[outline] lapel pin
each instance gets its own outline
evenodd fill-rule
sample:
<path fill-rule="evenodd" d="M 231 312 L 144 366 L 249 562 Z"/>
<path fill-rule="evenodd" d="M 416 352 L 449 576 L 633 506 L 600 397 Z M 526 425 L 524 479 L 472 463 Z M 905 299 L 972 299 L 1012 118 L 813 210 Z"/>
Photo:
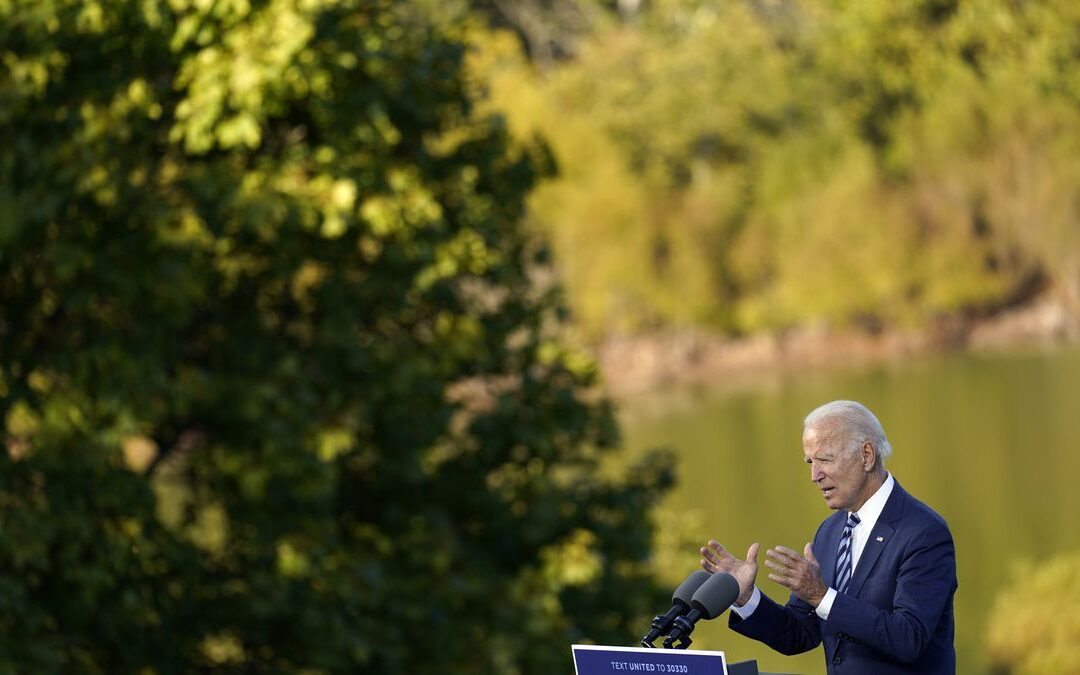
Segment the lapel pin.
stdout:
<path fill-rule="evenodd" d="M 883 542 L 884 541 L 884 537 L 880 536 L 879 536 L 875 539 L 879 542 Z"/>

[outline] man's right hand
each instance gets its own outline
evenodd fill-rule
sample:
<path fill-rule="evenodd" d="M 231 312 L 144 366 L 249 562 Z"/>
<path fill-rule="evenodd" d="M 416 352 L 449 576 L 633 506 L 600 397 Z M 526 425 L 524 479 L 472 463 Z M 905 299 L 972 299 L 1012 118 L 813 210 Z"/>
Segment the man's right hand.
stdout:
<path fill-rule="evenodd" d="M 703 569 L 712 574 L 723 572 L 730 574 L 739 582 L 740 594 L 735 604 L 741 607 L 747 603 L 753 594 L 758 567 L 757 558 L 760 543 L 755 542 L 749 548 L 746 555 L 746 560 L 741 560 L 730 554 L 724 547 L 714 540 L 710 540 L 707 545 L 700 549 L 703 557 L 700 562 Z"/>

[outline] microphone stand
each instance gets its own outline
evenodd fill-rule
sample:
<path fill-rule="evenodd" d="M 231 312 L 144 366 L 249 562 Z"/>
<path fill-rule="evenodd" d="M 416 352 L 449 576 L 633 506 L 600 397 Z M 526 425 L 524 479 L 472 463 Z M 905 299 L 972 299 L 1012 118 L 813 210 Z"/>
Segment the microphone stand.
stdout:
<path fill-rule="evenodd" d="M 692 643 L 692 639 L 687 635 L 682 635 L 677 638 L 678 642 L 673 642 L 674 638 L 669 637 L 663 642 L 664 648 L 671 649 L 677 649 L 686 650 Z"/>
<path fill-rule="evenodd" d="M 675 619 L 672 630 L 663 643 L 664 647 L 668 649 L 687 649 L 692 643 L 690 636 L 694 629 L 697 621 L 703 614 L 696 608 L 690 611 L 686 616 L 681 616 Z"/>
<path fill-rule="evenodd" d="M 653 643 L 657 638 L 665 634 L 665 623 L 670 623 L 670 621 L 666 621 L 667 615 L 656 615 L 653 619 L 651 625 L 652 630 L 643 637 L 640 642 L 641 646 L 646 648 L 655 649 L 656 647 Z"/>

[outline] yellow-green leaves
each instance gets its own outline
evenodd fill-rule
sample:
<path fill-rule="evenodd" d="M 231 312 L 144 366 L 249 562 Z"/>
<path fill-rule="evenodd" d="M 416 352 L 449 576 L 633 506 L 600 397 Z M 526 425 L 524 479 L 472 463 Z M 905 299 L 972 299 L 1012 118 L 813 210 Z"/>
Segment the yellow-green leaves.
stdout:
<path fill-rule="evenodd" d="M 171 133 L 172 140 L 182 140 L 189 151 L 198 153 L 207 151 L 216 146 L 225 149 L 242 146 L 254 149 L 262 140 L 261 126 L 268 110 L 282 105 L 289 96 L 303 93 L 304 82 L 297 69 L 304 69 L 305 56 L 304 50 L 314 31 L 311 21 L 321 3 L 297 3 L 290 0 L 275 0 L 253 13 L 246 1 L 203 6 L 196 2 L 182 20 L 173 49 L 185 43 L 190 32 L 197 43 L 208 43 L 183 61 L 175 83 L 186 94 L 176 108 L 176 123 Z M 229 16 L 224 22 L 228 29 L 217 35 L 201 35 L 204 12 Z"/>
<path fill-rule="evenodd" d="M 490 251 L 482 238 L 476 231 L 469 229 L 462 229 L 452 239 L 441 244 L 436 249 L 434 262 L 418 275 L 416 283 L 418 289 L 425 290 L 437 281 L 463 276 L 472 276 L 484 274 L 492 265 L 500 263 L 498 254 Z"/>
<path fill-rule="evenodd" d="M 998 593 L 987 632 L 988 655 L 992 664 L 1016 675 L 1037 675 L 1055 673 L 1070 673 L 1080 669 L 1080 555 L 1074 553 L 1057 556 L 1038 564 L 1028 563 L 1017 567 L 1010 586 Z"/>
<path fill-rule="evenodd" d="M 411 230 L 432 226 L 442 215 L 442 208 L 428 189 L 421 184 L 417 172 L 410 168 L 395 168 L 390 170 L 387 176 L 388 187 L 393 191 L 388 194 L 375 194 L 365 199 L 360 208 L 360 214 L 373 233 L 379 237 L 395 236 L 409 238 Z"/>
<path fill-rule="evenodd" d="M 491 91 L 487 106 L 505 114 L 510 129 L 524 139 L 538 131 L 548 138 L 560 173 L 530 197 L 532 222 L 550 237 L 579 325 L 590 337 L 689 326 L 744 333 L 811 325 L 872 324 L 907 328 L 947 314 L 990 310 L 1031 292 L 1031 280 L 1042 276 L 1073 298 L 1080 298 L 1080 255 L 1076 255 L 1075 216 L 1080 80 L 1075 64 L 1076 2 L 1005 4 L 991 0 L 955 3 L 827 2 L 804 0 L 761 8 L 760 3 L 669 0 L 647 5 L 633 21 L 598 23 L 569 58 L 539 76 L 505 36 L 473 30 L 475 87 Z"/>
<path fill-rule="evenodd" d="M 603 560 L 600 552 L 596 550 L 597 540 L 596 536 L 588 530 L 579 529 L 570 534 L 567 538 L 541 551 L 542 574 L 555 591 L 567 586 L 584 586 L 594 581 L 601 571 Z"/>

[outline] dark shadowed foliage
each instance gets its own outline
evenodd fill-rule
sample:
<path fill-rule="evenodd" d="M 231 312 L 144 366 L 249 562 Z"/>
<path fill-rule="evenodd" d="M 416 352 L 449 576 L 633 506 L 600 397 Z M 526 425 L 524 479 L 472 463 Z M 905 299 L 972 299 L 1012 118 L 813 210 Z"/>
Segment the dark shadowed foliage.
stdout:
<path fill-rule="evenodd" d="M 556 338 L 561 312 L 558 290 L 542 283 L 546 252 L 518 225 L 529 188 L 551 165 L 543 145 L 512 142 L 497 119 L 475 115 L 463 76 L 463 44 L 452 27 L 437 30 L 411 20 L 397 3 L 362 0 L 169 1 L 21 0 L 0 3 L 0 405 L 5 448 L 0 454 L 0 669 L 8 672 L 173 673 L 200 672 L 547 673 L 566 668 L 571 640 L 631 641 L 658 600 L 649 571 L 650 507 L 671 479 L 658 463 L 609 480 L 599 477 L 598 466 L 617 439 L 609 405 L 593 393 L 595 367 Z"/>

